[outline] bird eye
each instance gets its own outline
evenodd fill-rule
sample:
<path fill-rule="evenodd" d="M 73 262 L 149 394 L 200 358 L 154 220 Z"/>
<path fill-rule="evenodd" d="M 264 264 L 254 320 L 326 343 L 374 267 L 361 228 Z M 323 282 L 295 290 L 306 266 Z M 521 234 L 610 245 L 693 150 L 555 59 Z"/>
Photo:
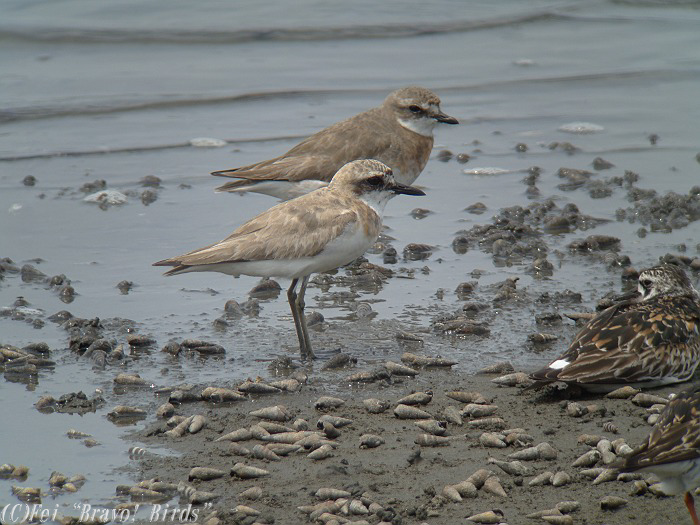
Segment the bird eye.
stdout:
<path fill-rule="evenodd" d="M 422 112 L 422 108 L 419 106 L 415 105 L 411 105 L 408 109 L 412 112 L 414 113 L 418 113 Z"/>
<path fill-rule="evenodd" d="M 367 183 L 371 186 L 375 187 L 380 186 L 383 182 L 383 178 L 380 176 L 374 176 L 367 179 Z"/>
<path fill-rule="evenodd" d="M 653 282 L 649 279 L 643 279 L 639 281 L 641 285 L 645 288 L 647 288 L 651 287 L 652 283 Z"/>

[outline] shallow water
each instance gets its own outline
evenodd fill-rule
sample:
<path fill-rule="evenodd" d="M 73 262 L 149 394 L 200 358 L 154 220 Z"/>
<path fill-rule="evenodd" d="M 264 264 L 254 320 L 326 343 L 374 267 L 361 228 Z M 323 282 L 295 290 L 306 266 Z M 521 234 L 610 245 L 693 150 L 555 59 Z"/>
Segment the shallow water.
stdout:
<path fill-rule="evenodd" d="M 232 11 L 225 2 L 160 2 L 95 5 L 79 0 L 56 2 L 5 1 L 0 26 L 0 48 L 5 66 L 0 82 L 3 103 L 0 115 L 0 255 L 21 264 L 31 262 L 48 275 L 67 274 L 79 295 L 68 305 L 44 285 L 25 283 L 14 273 L 0 280 L 0 307 L 10 306 L 19 295 L 49 315 L 65 308 L 78 317 L 129 318 L 162 346 L 168 339 L 201 338 L 220 343 L 229 350 L 224 361 L 173 360 L 154 350 L 131 362 L 125 371 L 139 373 L 155 384 L 232 382 L 266 373 L 264 362 L 280 355 L 296 355 L 294 330 L 284 296 L 262 303 L 260 318 L 242 318 L 222 333 L 211 326 L 228 298 L 244 302 L 256 279 L 196 273 L 167 279 L 150 263 L 221 239 L 241 222 L 275 203 L 270 197 L 213 194 L 219 180 L 206 175 L 209 171 L 243 165 L 283 153 L 302 137 L 381 102 L 389 91 L 408 84 L 427 85 L 440 94 L 444 111 L 459 118 L 462 125 L 437 129 L 436 148 L 472 154 L 469 164 L 431 160 L 417 183 L 426 189 L 427 197 L 393 199 L 385 221 L 398 253 L 411 241 L 437 247 L 427 261 L 402 261 L 391 267 L 414 279 L 391 278 L 378 290 L 358 292 L 379 315 L 367 327 L 347 321 L 353 303 L 332 301 L 347 287 L 309 288 L 307 307 L 321 311 L 331 326 L 313 335 L 321 354 L 342 347 L 366 362 L 401 354 L 392 332 L 400 328 L 424 333 L 427 352 L 460 357 L 459 368 L 468 372 L 500 359 L 533 369 L 565 346 L 565 337 L 540 355 L 526 345 L 526 335 L 538 330 L 533 315 L 547 309 L 534 304 L 496 309 L 488 315 L 490 339 L 446 337 L 430 333 L 431 318 L 462 307 L 453 290 L 477 268 L 483 270 L 474 300 L 490 301 L 489 285 L 513 276 L 530 297 L 567 288 L 583 294 L 581 310 L 590 309 L 603 293 L 621 288 L 619 271 L 608 271 L 597 258 L 570 255 L 565 245 L 594 232 L 617 236 L 635 268 L 646 267 L 684 243 L 690 256 L 697 256 L 700 228 L 697 222 L 668 234 L 635 235 L 641 224 L 615 221 L 615 210 L 631 206 L 622 187 L 607 198 L 593 200 L 584 189 L 563 193 L 556 172 L 560 167 L 590 169 L 595 156 L 616 164 L 598 177 L 620 176 L 628 169 L 640 174 L 639 187 L 685 194 L 700 181 L 697 143 L 700 18 L 697 2 L 529 2 L 392 2 L 349 11 L 339 3 L 307 1 L 291 10 L 286 5 L 252 5 Z M 57 367 L 41 373 L 36 387 L 0 381 L 2 461 L 30 466 L 29 486 L 44 486 L 51 471 L 86 474 L 90 481 L 74 496 L 60 495 L 54 502 L 66 507 L 81 499 L 103 504 L 128 476 L 113 469 L 128 462 L 122 428 L 109 423 L 104 413 L 116 404 L 139 404 L 141 394 L 116 395 L 110 383 L 117 370 L 96 371 L 68 351 L 65 331 L 48 321 L 41 329 L 0 316 L 0 342 L 21 346 L 36 341 L 48 342 Z M 487 223 L 502 207 L 530 204 L 521 180 L 532 165 L 541 167 L 539 201 L 554 195 L 559 206 L 575 202 L 584 214 L 613 221 L 586 232 L 544 236 L 556 271 L 551 278 L 535 279 L 526 271 L 532 260 L 500 262 L 477 247 L 460 256 L 450 247 L 456 231 Z M 31 407 L 40 395 L 103 389 L 107 406 L 87 416 L 42 415 Z M 127 204 L 105 210 L 83 202 L 82 183 L 104 178 L 108 188 L 132 193 Z M 140 202 L 140 179 L 148 174 L 164 179 L 156 201 L 147 207 Z M 91 433 L 103 446 L 89 449 L 63 436 L 70 427 Z M 571 122 L 589 122 L 604 128 L 598 133 L 572 135 L 557 130 Z M 222 148 L 193 148 L 188 143 L 194 137 L 213 137 L 230 141 Z M 492 166 L 515 172 L 491 176 L 465 175 L 461 170 Z M 572 142 L 580 150 L 573 155 L 546 147 L 554 142 Z M 479 200 L 488 207 L 485 215 L 471 215 L 463 209 Z M 420 221 L 408 215 L 417 206 L 435 212 Z M 126 278 L 136 286 L 125 296 L 115 286 Z M 0 493 L 10 499 L 10 481 L 0 481 Z M 34 188 L 21 185 L 27 174 L 38 178 Z M 526 153 L 515 152 L 517 142 L 529 145 Z M 382 265 L 381 255 L 367 255 L 370 261 Z"/>

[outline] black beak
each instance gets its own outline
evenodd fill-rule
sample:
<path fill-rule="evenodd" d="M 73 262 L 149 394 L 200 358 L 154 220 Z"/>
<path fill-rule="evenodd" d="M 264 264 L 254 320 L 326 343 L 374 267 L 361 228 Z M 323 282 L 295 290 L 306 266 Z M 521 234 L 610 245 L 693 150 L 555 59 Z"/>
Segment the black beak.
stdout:
<path fill-rule="evenodd" d="M 455 118 L 446 114 L 442 113 L 438 113 L 432 116 L 437 122 L 448 124 L 459 124 L 459 121 Z"/>
<path fill-rule="evenodd" d="M 421 190 L 412 186 L 397 183 L 389 189 L 392 193 L 397 194 L 401 194 L 419 196 L 423 196 L 426 194 Z"/>

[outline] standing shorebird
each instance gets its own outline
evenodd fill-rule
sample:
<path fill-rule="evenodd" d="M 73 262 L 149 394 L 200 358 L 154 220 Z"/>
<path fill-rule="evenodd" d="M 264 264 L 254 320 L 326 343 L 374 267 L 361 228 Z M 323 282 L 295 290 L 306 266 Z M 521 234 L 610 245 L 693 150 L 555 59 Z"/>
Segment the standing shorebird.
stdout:
<path fill-rule="evenodd" d="M 344 165 L 336 174 L 328 186 L 289 201 L 280 203 L 245 223 L 222 241 L 186 254 L 157 262 L 153 266 L 175 266 L 164 275 L 201 271 L 215 271 L 237 276 L 242 274 L 254 276 L 292 278 L 287 294 L 299 341 L 301 356 L 314 358 L 304 314 L 304 296 L 310 274 L 330 270 L 350 262 L 364 253 L 379 236 L 385 204 L 396 194 L 425 195 L 421 190 L 396 182 L 389 167 L 376 160 L 358 160 Z"/>
<path fill-rule="evenodd" d="M 438 96 L 428 89 L 420 87 L 406 87 L 393 92 L 387 97 L 382 105 L 359 114 L 319 131 L 279 157 L 238 168 L 213 172 L 212 175 L 235 178 L 240 180 L 228 182 L 216 189 L 221 192 L 254 192 L 266 194 L 285 200 L 298 196 L 327 185 L 336 172 L 346 163 L 359 159 L 377 159 L 392 168 L 395 178 L 399 183 L 409 185 L 413 183 L 426 165 L 433 146 L 433 129 L 437 123 L 458 124 L 458 120 L 442 112 Z"/>
<path fill-rule="evenodd" d="M 635 295 L 604 310 L 586 324 L 578 333 L 564 354 L 529 377 L 535 381 L 533 388 L 557 381 L 575 384 L 591 392 L 607 392 L 624 385 L 648 388 L 690 380 L 700 362 L 700 297 L 683 270 L 676 266 L 668 264 L 643 270 L 638 277 L 638 290 Z"/>
<path fill-rule="evenodd" d="M 620 468 L 622 472 L 647 471 L 656 474 L 661 480 L 660 489 L 669 496 L 685 492 L 684 499 L 694 525 L 700 525 L 695 509 L 692 491 L 700 485 L 700 386 L 692 389 L 684 391 L 671 400 L 661 413 L 645 442 L 637 448 L 625 459 Z"/>

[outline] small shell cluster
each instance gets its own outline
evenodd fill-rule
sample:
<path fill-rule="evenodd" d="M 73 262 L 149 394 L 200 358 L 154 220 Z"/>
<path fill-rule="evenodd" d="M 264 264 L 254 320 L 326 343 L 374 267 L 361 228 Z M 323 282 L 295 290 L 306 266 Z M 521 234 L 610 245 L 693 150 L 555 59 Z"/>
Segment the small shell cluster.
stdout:
<path fill-rule="evenodd" d="M 372 523 L 390 523 L 395 516 L 395 512 L 389 507 L 382 506 L 369 492 L 359 493 L 355 490 L 347 490 L 329 487 L 322 487 L 315 491 L 314 496 L 317 501 L 311 504 L 299 506 L 297 509 L 307 515 L 308 520 L 315 523 L 322 523 L 329 525 L 351 523 L 355 525 L 368 525 Z"/>
<path fill-rule="evenodd" d="M 507 494 L 502 485 L 497 475 L 492 471 L 488 469 L 479 469 L 464 480 L 454 484 L 443 487 L 441 496 L 449 501 L 456 502 L 460 502 L 467 498 L 476 498 L 479 491 L 501 498 L 506 498 Z"/>

